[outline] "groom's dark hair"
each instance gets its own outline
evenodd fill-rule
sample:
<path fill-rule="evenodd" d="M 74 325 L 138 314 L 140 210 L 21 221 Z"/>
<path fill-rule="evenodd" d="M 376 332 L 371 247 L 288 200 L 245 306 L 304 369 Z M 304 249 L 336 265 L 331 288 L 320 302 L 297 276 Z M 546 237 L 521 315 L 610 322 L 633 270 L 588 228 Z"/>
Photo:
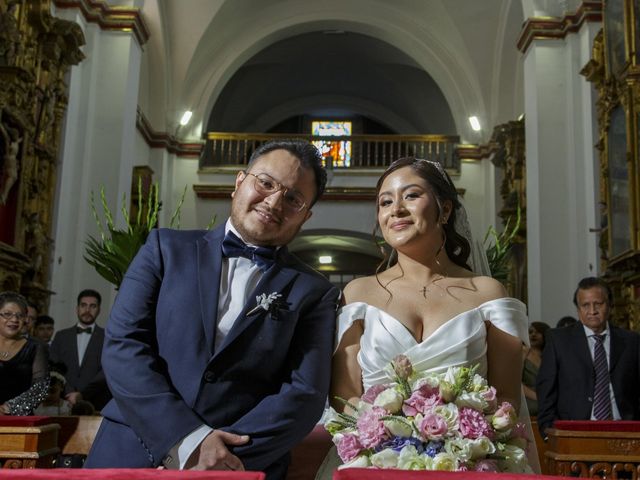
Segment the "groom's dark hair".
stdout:
<path fill-rule="evenodd" d="M 284 139 L 271 141 L 264 144 L 257 148 L 250 157 L 248 164 L 250 166 L 260 157 L 274 150 L 286 150 L 298 159 L 304 167 L 313 170 L 315 178 L 316 194 L 309 207 L 313 206 L 323 193 L 325 189 L 327 180 L 327 174 L 325 169 L 322 164 L 322 156 L 316 147 L 312 144 L 305 140 L 295 139 Z"/>

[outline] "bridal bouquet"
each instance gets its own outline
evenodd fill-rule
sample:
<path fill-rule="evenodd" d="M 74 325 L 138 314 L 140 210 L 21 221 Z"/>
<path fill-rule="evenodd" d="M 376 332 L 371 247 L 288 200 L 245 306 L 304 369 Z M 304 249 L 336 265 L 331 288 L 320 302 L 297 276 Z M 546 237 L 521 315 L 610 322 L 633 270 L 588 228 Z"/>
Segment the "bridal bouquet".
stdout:
<path fill-rule="evenodd" d="M 338 453 L 344 464 L 341 468 L 352 467 L 370 467 L 418 470 L 525 472 L 528 468 L 526 452 L 528 441 L 524 425 L 517 423 L 517 415 L 512 405 L 506 402 L 497 404 L 495 388 L 489 386 L 484 378 L 476 373 L 477 367 L 451 367 L 444 373 L 422 373 L 414 371 L 410 361 L 405 355 L 398 355 L 386 370 L 391 383 L 370 387 L 355 404 L 343 400 L 348 406 L 344 413 L 330 412 L 325 421 L 325 427 L 332 436 Z"/>

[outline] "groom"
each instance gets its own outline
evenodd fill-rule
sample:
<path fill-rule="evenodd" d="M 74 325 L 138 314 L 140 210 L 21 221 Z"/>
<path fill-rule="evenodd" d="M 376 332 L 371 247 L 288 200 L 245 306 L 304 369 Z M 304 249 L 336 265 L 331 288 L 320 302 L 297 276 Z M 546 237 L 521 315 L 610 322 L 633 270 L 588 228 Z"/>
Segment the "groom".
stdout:
<path fill-rule="evenodd" d="M 327 398 L 338 290 L 320 275 L 289 254 L 286 247 L 312 213 L 310 209 L 324 190 L 327 178 L 317 149 L 307 142 L 294 140 L 266 143 L 252 154 L 247 171 L 237 173 L 229 220 L 212 231 L 154 230 L 132 263 L 121 286 L 106 329 L 103 366 L 114 399 L 102 411 L 104 417 L 85 466 L 97 468 L 120 467 L 151 467 L 247 470 L 265 470 L 268 479 L 284 478 L 289 460 L 288 451 L 305 437 L 320 417 Z"/>

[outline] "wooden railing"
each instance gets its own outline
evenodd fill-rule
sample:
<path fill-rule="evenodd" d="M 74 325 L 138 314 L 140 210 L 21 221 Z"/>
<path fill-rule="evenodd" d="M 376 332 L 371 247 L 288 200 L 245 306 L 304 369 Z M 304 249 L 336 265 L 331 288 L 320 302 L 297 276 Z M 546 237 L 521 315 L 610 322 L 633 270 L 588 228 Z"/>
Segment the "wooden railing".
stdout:
<path fill-rule="evenodd" d="M 413 156 L 439 162 L 447 169 L 454 172 L 460 172 L 460 160 L 455 149 L 460 137 L 440 135 L 353 135 L 346 137 L 323 137 L 299 134 L 265 134 L 210 132 L 207 136 L 206 151 L 201 158 L 200 168 L 215 167 L 226 165 L 242 165 L 247 163 L 253 151 L 263 143 L 274 139 L 298 138 L 314 141 L 325 141 L 330 142 L 347 141 L 351 142 L 351 158 L 348 166 L 339 165 L 338 160 L 329 156 L 325 157 L 327 167 L 337 169 L 362 168 L 384 168 L 397 158 L 408 156 Z"/>

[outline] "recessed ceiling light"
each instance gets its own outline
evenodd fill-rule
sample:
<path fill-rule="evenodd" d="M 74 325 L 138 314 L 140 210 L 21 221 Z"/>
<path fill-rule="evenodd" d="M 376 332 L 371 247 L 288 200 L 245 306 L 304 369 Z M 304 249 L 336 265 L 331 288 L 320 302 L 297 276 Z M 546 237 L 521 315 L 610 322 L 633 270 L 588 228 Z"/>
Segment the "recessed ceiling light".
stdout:
<path fill-rule="evenodd" d="M 470 124 L 473 130 L 475 131 L 479 131 L 481 130 L 481 126 L 479 120 L 477 116 L 470 116 L 469 119 Z"/>
<path fill-rule="evenodd" d="M 324 256 L 319 256 L 319 260 L 318 258 L 320 264 L 331 264 L 332 262 L 332 257 L 328 255 L 322 255 Z"/>
<path fill-rule="evenodd" d="M 192 112 L 188 110 L 184 112 L 180 120 L 180 125 L 183 126 L 187 125 L 189 122 L 192 116 Z"/>

